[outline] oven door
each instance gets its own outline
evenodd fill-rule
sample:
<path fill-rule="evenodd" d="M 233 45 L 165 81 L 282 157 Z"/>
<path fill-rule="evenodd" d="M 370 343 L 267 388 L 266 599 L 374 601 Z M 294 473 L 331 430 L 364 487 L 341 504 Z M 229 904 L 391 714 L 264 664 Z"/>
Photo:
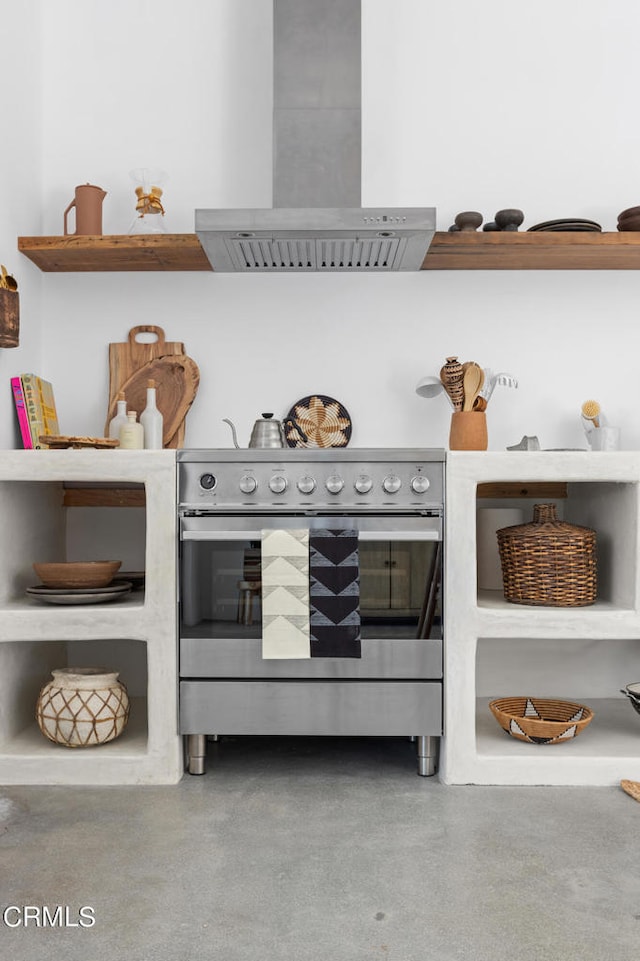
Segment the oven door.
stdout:
<path fill-rule="evenodd" d="M 234 515 L 183 516 L 180 521 L 179 598 L 180 678 L 278 679 L 440 680 L 442 676 L 442 615 L 440 593 L 442 562 L 442 517 L 434 511 L 430 514 L 382 515 Z M 262 659 L 262 610 L 260 590 L 260 560 L 262 531 L 276 528 L 314 529 L 323 528 L 351 528 L 358 532 L 360 577 L 361 658 Z"/>

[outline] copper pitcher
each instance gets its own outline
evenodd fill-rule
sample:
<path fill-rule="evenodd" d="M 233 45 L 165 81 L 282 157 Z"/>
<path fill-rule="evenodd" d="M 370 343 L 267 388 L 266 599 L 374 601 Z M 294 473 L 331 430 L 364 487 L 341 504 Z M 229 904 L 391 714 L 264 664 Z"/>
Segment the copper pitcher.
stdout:
<path fill-rule="evenodd" d="M 75 223 L 76 227 L 74 235 L 102 235 L 102 204 L 107 192 L 100 187 L 88 184 L 76 186 L 74 199 L 64 211 L 64 236 L 70 235 L 67 224 L 68 215 L 72 208 L 75 208 Z"/>

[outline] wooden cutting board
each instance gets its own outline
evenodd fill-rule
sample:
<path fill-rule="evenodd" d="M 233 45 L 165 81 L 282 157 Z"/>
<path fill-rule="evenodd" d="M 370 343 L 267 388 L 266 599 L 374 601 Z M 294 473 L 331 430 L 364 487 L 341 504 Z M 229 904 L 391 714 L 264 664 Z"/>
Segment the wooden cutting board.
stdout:
<path fill-rule="evenodd" d="M 109 391 L 108 412 L 105 427 L 105 437 L 108 433 L 109 421 L 115 414 L 117 394 L 122 390 L 125 383 L 141 368 L 151 361 L 164 356 L 185 356 L 185 348 L 183 343 L 166 341 L 164 331 L 161 327 L 153 325 L 140 325 L 131 328 L 126 343 L 109 343 Z M 185 428 L 183 422 L 178 426 L 176 441 L 169 446 L 178 447 L 183 445 Z M 137 339 L 141 333 L 155 334 L 156 340 L 146 343 Z M 140 413 L 143 408 L 135 408 L 127 397 L 130 407 Z"/>
<path fill-rule="evenodd" d="M 146 392 L 149 379 L 154 379 L 156 388 L 157 406 L 163 416 L 163 448 L 181 446 L 179 434 L 185 418 L 195 398 L 199 383 L 199 369 L 191 358 L 183 354 L 155 358 L 136 370 L 120 388 L 125 394 L 128 410 L 136 410 L 140 415 L 146 405 Z M 109 421 L 115 414 L 117 408 L 115 399 L 108 414 Z"/>

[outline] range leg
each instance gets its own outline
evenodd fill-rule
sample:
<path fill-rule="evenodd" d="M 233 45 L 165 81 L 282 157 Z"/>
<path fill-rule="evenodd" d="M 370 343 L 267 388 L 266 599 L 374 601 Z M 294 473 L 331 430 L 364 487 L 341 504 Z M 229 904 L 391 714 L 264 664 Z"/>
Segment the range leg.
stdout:
<path fill-rule="evenodd" d="M 436 770 L 438 743 L 439 739 L 435 736 L 417 736 L 416 741 L 418 768 L 418 774 L 422 776 L 433 776 Z"/>
<path fill-rule="evenodd" d="M 193 775 L 201 775 L 205 773 L 206 757 L 206 735 L 196 734 L 189 734 L 187 738 L 188 772 Z"/>

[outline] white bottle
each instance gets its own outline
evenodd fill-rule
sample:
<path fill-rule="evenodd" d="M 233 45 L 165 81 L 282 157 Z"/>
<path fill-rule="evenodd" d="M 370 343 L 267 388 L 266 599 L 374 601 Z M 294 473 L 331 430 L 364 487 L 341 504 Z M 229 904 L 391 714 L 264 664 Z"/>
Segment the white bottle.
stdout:
<path fill-rule="evenodd" d="M 147 380 L 147 394 L 146 406 L 140 417 L 140 423 L 143 427 L 144 431 L 144 449 L 163 449 L 163 417 L 156 404 L 156 389 L 154 380 Z"/>
<path fill-rule="evenodd" d="M 109 424 L 108 437 L 112 439 L 118 439 L 119 437 L 120 428 L 127 423 L 127 416 L 125 395 L 123 391 L 117 394 L 117 410 L 116 414 L 111 420 Z"/>
<path fill-rule="evenodd" d="M 144 445 L 144 431 L 142 425 L 137 422 L 137 412 L 133 411 L 127 411 L 127 423 L 120 428 L 119 441 L 120 439 L 120 449 L 143 449 Z"/>

